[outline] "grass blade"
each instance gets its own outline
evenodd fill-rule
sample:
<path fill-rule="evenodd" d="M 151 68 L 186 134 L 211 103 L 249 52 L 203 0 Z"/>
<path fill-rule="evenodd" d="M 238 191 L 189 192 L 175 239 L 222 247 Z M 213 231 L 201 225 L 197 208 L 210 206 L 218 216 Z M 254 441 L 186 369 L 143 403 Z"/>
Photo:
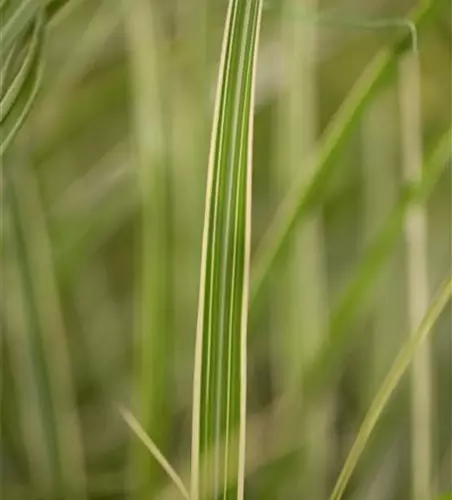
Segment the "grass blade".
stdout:
<path fill-rule="evenodd" d="M 244 470 L 246 391 L 246 347 L 251 209 L 251 162 L 253 131 L 253 109 L 255 70 L 262 4 L 260 0 L 231 0 L 228 7 L 218 79 L 208 172 L 206 207 L 205 215 L 195 360 L 193 418 L 191 499 L 206 499 L 204 492 L 213 486 L 213 498 L 242 500 L 244 493 Z M 200 464 L 203 456 L 224 437 L 225 441 L 224 455 L 217 449 L 211 462 L 205 467 Z M 238 471 L 236 485 L 228 490 L 226 483 L 230 468 Z M 239 428 L 239 439 L 234 443 L 228 438 Z"/>
<path fill-rule="evenodd" d="M 365 216 L 363 240 L 364 250 L 374 242 L 397 203 L 400 186 L 398 160 L 398 124 L 395 119 L 397 106 L 397 95 L 393 88 L 382 93 L 369 108 L 363 121 L 362 135 L 363 151 L 362 159 L 364 174 L 364 210 Z M 362 377 L 363 383 L 363 398 L 364 408 L 368 408 L 369 400 L 379 386 L 392 361 L 393 353 L 399 349 L 403 340 L 401 335 L 405 324 L 402 309 L 404 275 L 403 270 L 403 258 L 401 246 L 394 245 L 394 249 L 388 252 L 385 265 L 380 278 L 375 277 L 375 285 L 369 295 L 373 298 L 369 317 L 372 322 L 371 347 L 359 363 L 366 376 Z"/>
<path fill-rule="evenodd" d="M 174 246 L 177 250 L 174 262 L 174 295 L 176 316 L 174 319 L 175 333 L 177 337 L 175 357 L 183 357 L 189 362 L 185 367 L 190 370 L 194 359 L 184 357 L 182 353 L 193 352 L 194 337 L 185 335 L 187 331 L 196 331 L 196 323 L 203 223 L 205 196 L 206 160 L 209 148 L 209 137 L 211 124 L 210 105 L 213 75 L 208 70 L 208 51 L 212 28 L 211 23 L 213 17 L 209 11 L 213 4 L 208 0 L 199 0 L 192 2 L 176 0 L 176 25 L 187 53 L 185 62 L 175 67 L 171 77 L 172 85 L 172 163 L 174 231 Z M 184 391 L 187 406 L 191 408 L 192 391 Z"/>
<path fill-rule="evenodd" d="M 154 10 L 147 0 L 124 1 L 134 102 L 133 115 L 136 143 L 138 170 L 137 174 L 140 192 L 141 209 L 140 260 L 138 284 L 139 296 L 137 330 L 135 342 L 135 358 L 136 368 L 134 394 L 136 408 L 134 412 L 146 432 L 161 449 L 166 451 L 169 425 L 169 400 L 168 381 L 170 374 L 170 290 L 169 233 L 171 226 L 168 210 L 168 170 L 166 151 L 162 93 L 158 76 L 162 68 L 159 54 L 163 49 Z M 137 488 L 136 499 L 154 497 L 164 478 L 161 469 L 150 454 L 140 444 L 133 442 L 132 447 L 132 461 L 131 468 L 133 483 Z"/>
<path fill-rule="evenodd" d="M 188 492 L 179 476 L 172 467 L 156 445 L 146 433 L 142 427 L 132 414 L 128 410 L 121 408 L 120 413 L 122 417 L 129 427 L 148 450 L 168 475 L 184 499 L 189 500 L 189 496 Z"/>
<path fill-rule="evenodd" d="M 0 156 L 3 156 L 26 118 L 38 93 L 43 74 L 42 49 L 46 25 L 51 19 L 54 13 L 50 7 L 58 2 L 42 2 L 35 0 L 6 0 L 0 4 L 0 18 L 2 22 L 0 33 L 1 86 L 0 91 L 1 99 Z M 71 4 L 70 0 L 58 1 L 61 6 Z"/>
<path fill-rule="evenodd" d="M 327 378 L 341 358 L 353 331 L 349 327 L 359 310 L 372 282 L 386 261 L 387 256 L 403 232 L 403 227 L 407 211 L 411 206 L 424 203 L 436 183 L 448 165 L 448 160 L 450 156 L 450 129 L 443 136 L 427 161 L 420 181 L 408 187 L 395 209 L 387 218 L 381 230 L 366 253 L 354 276 L 331 315 L 329 323 L 329 333 L 328 342 L 324 345 L 307 378 L 306 383 L 312 393 L 315 393 L 319 386 L 325 384 Z"/>
<path fill-rule="evenodd" d="M 432 402 L 431 388 L 432 384 L 431 355 L 429 342 L 424 342 L 413 361 L 411 384 L 412 407 L 411 411 L 412 423 L 412 490 L 413 500 L 421 500 L 432 497 L 431 486 L 432 460 Z M 417 53 L 411 53 L 401 60 L 399 68 L 399 84 L 402 128 L 402 152 L 404 176 L 408 183 L 418 182 L 422 174 L 422 143 L 421 104 L 421 88 L 420 61 Z M 415 205 L 408 210 L 405 222 L 405 241 L 406 245 L 408 321 L 409 331 L 414 331 L 428 307 L 429 298 L 427 244 L 427 222 L 425 208 L 421 205 Z"/>
<path fill-rule="evenodd" d="M 409 365 L 412 361 L 419 348 L 425 341 L 432 330 L 436 321 L 452 296 L 452 282 L 450 279 L 439 292 L 418 328 L 402 348 L 388 373 L 371 406 L 361 426 L 357 436 L 341 472 L 331 496 L 331 500 L 341 500 L 349 480 L 372 432 L 378 420 L 389 400 Z"/>
<path fill-rule="evenodd" d="M 26 118 L 36 97 L 42 77 L 42 49 L 44 29 L 44 18 L 40 11 L 36 17 L 31 35 L 24 40 L 18 40 L 6 58 L 7 62 L 2 69 L 1 81 L 1 112 L 0 135 L 0 156 L 3 156 Z M 20 64 L 16 60 L 22 57 Z"/>
<path fill-rule="evenodd" d="M 30 42 L 25 49 L 25 55 L 16 73 L 12 76 L 11 81 L 6 87 L 4 93 L 2 87 L 2 93 L 0 105 L 0 121 L 2 122 L 9 112 L 12 106 L 17 98 L 35 59 L 39 49 L 41 38 L 42 18 L 40 16 L 35 24 L 30 38 Z M 9 64 L 7 64 L 2 75 L 5 79 L 8 78 L 8 70 L 11 65 L 15 64 L 20 55 L 22 48 L 20 44 L 16 44 L 15 48 L 8 57 Z"/>
<path fill-rule="evenodd" d="M 9 52 L 18 39 L 20 39 L 32 22 L 33 19 L 40 9 L 39 1 L 33 0 L 23 0 L 21 1 L 11 0 L 1 7 L 0 15 L 2 20 L 2 27 L 0 33 L 0 49 L 3 56 Z"/>
<path fill-rule="evenodd" d="M 55 276 L 49 238 L 46 229 L 37 185 L 31 171 L 19 163 L 14 163 L 8 171 L 6 190 L 6 199 L 12 232 L 7 241 L 8 250 L 12 251 L 10 264 L 14 269 L 15 284 L 20 295 L 18 302 L 24 310 L 14 312 L 23 316 L 19 320 L 12 318 L 11 322 L 18 325 L 18 340 L 11 339 L 17 348 L 15 359 L 21 359 L 25 363 L 16 365 L 17 379 L 28 382 L 27 388 L 23 383 L 18 387 L 25 405 L 22 409 L 26 435 L 32 452 L 29 460 L 40 464 L 38 471 L 44 471 L 46 478 L 40 477 L 36 479 L 45 490 L 40 493 L 46 498 L 64 498 L 79 500 L 86 499 L 86 481 L 81 444 L 81 434 L 76 411 L 68 349 Z M 27 401 L 28 396 L 36 410 L 30 416 Z M 23 339 L 19 339 L 24 329 Z"/>
<path fill-rule="evenodd" d="M 278 288 L 272 301 L 274 321 L 272 325 L 272 351 L 274 379 L 284 403 L 281 428 L 286 440 L 298 442 L 300 448 L 294 466 L 298 472 L 293 481 L 282 477 L 278 489 L 280 495 L 315 500 L 324 499 L 328 493 L 325 489 L 330 443 L 328 436 L 329 416 L 331 412 L 331 402 L 328 397 L 316 401 L 316 405 L 305 412 L 305 424 L 299 427 L 297 423 L 303 402 L 303 379 L 324 341 L 326 317 L 326 283 L 322 216 L 311 213 L 297 230 L 284 255 L 284 260 L 278 268 Z M 295 0 L 285 0 L 280 22 L 283 52 L 283 80 L 287 82 L 278 106 L 279 118 L 276 123 L 277 151 L 272 173 L 279 196 L 283 197 L 301 170 L 307 183 L 315 173 L 309 170 L 316 165 L 307 160 L 314 150 L 317 130 L 316 76 L 317 36 L 315 23 L 293 22 L 293 13 L 299 3 Z M 317 0 L 310 0 L 304 3 L 308 18 L 316 16 Z"/>

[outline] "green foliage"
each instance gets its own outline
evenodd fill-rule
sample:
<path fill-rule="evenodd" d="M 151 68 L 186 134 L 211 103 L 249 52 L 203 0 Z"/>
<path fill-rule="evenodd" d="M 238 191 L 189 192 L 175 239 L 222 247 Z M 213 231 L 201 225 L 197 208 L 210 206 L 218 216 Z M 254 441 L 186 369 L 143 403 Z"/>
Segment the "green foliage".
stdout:
<path fill-rule="evenodd" d="M 423 413 L 408 401 L 402 379 L 420 342 L 429 334 L 433 401 L 430 469 L 421 475 L 430 481 L 434 498 L 447 489 L 450 450 L 450 327 L 445 314 L 432 326 L 445 300 L 442 294 L 417 331 L 407 325 L 408 279 L 402 263 L 392 279 L 378 284 L 380 276 L 408 257 L 403 237 L 409 213 L 423 211 L 428 229 L 421 266 L 427 270 L 429 285 L 436 288 L 450 272 L 450 111 L 443 98 L 450 77 L 450 27 L 444 22 L 448 1 L 427 1 L 413 13 L 421 57 L 422 91 L 421 118 L 411 152 L 428 150 L 419 179 L 402 179 L 399 159 L 407 125 L 400 131 L 399 106 L 385 108 L 384 119 L 372 129 L 376 147 L 385 147 L 384 120 L 391 120 L 393 155 L 383 155 L 392 192 L 386 198 L 384 181 L 371 194 L 373 177 L 361 165 L 378 168 L 380 156 L 363 146 L 359 133 L 362 120 L 382 88 L 394 85 L 397 67 L 413 45 L 406 21 L 402 30 L 352 31 L 362 12 L 369 28 L 393 16 L 393 4 L 352 2 L 347 10 L 357 14 L 325 30 L 323 11 L 305 17 L 278 6 L 265 13 L 257 51 L 262 6 L 259 0 L 172 1 L 0 0 L 1 34 L 0 148 L 2 157 L 1 316 L 1 439 L 2 493 L 10 500 L 68 500 L 134 498 L 217 500 L 291 500 L 307 489 L 310 500 L 323 500 L 334 487 L 330 479 L 342 470 L 333 498 L 340 498 L 345 488 L 353 500 L 369 500 L 380 496 L 410 498 L 407 470 L 415 453 L 406 421 Z M 385 366 L 379 378 L 385 381 L 363 422 L 369 399 L 369 373 L 376 341 Z M 383 295 L 398 317 L 394 331 L 385 332 L 387 308 L 378 306 Z M 369 231 L 364 211 L 377 197 L 378 226 Z M 315 28 L 318 45 L 307 53 L 306 27 Z M 205 194 L 204 237 L 201 243 L 202 205 Z M 349 439 L 363 420 L 355 445 Z M 311 85 L 317 97 L 303 94 Z M 254 320 L 246 325 L 249 306 Z"/>

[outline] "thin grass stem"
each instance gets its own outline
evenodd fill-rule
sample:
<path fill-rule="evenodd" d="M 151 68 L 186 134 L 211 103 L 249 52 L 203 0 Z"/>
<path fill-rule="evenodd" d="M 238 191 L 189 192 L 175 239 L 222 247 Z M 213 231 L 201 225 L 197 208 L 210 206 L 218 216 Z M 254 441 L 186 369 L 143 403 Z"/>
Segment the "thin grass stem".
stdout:
<path fill-rule="evenodd" d="M 412 425 L 412 467 L 411 471 L 413 500 L 423 500 L 432 497 L 431 486 L 432 460 L 432 397 L 431 392 L 432 378 L 430 345 L 428 341 L 423 343 L 413 361 L 411 385 L 412 403 L 411 407 Z M 402 130 L 402 153 L 404 177 L 408 183 L 418 183 L 422 175 L 422 160 L 421 99 L 421 85 L 420 62 L 417 53 L 412 53 L 402 58 L 399 68 L 399 84 Z M 406 248 L 407 284 L 406 282 L 409 331 L 413 331 L 427 310 L 429 297 L 427 247 L 427 225 L 424 205 L 417 204 L 410 207 L 407 213 L 404 226 Z"/>

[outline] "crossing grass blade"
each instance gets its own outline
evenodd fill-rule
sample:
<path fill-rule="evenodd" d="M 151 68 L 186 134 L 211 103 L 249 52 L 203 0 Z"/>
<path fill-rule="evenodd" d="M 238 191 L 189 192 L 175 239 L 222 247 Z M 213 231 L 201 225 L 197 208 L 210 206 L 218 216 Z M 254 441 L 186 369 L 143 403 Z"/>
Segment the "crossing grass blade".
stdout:
<path fill-rule="evenodd" d="M 450 129 L 443 135 L 426 162 L 423 171 L 422 177 L 418 182 L 407 187 L 396 207 L 387 218 L 378 234 L 370 246 L 338 303 L 330 316 L 328 341 L 324 344 L 305 381 L 310 393 L 314 394 L 324 385 L 342 357 L 353 331 L 350 327 L 366 297 L 371 285 L 386 261 L 388 255 L 403 232 L 403 226 L 407 211 L 411 206 L 424 203 L 442 174 L 449 165 L 450 153 Z"/>
<path fill-rule="evenodd" d="M 179 493 L 187 500 L 189 500 L 189 494 L 185 487 L 183 482 L 177 473 L 169 463 L 152 440 L 144 430 L 132 414 L 127 410 L 123 408 L 119 408 L 120 414 L 131 430 L 147 449 L 170 478 L 173 484 L 177 488 Z"/>
<path fill-rule="evenodd" d="M 227 500 L 244 498 L 245 416 L 246 412 L 246 348 L 251 210 L 251 173 L 253 126 L 253 110 L 255 71 L 262 5 L 261 0 L 230 0 L 228 8 L 218 78 L 208 172 L 202 255 L 194 377 L 191 499 L 198 500 L 209 498 Z M 237 470 L 237 482 L 228 489 L 226 480 L 231 470 Z M 212 460 L 203 466 L 202 459 L 208 452 L 213 449 Z M 225 445 L 222 453 L 218 444 L 224 439 Z M 237 430 L 239 439 L 231 439 Z"/>
<path fill-rule="evenodd" d="M 439 292 L 427 312 L 418 328 L 402 348 L 392 366 L 388 372 L 363 422 L 353 445 L 340 474 L 331 496 L 331 500 L 340 500 L 343 496 L 349 480 L 364 449 L 369 438 L 390 398 L 408 367 L 412 361 L 418 350 L 427 339 L 434 326 L 436 321 L 451 298 L 452 292 L 452 280 L 449 280 Z"/>
<path fill-rule="evenodd" d="M 290 240 L 300 220 L 309 213 L 324 193 L 336 165 L 335 161 L 352 133 L 368 105 L 390 76 L 394 74 L 398 60 L 412 45 L 412 33 L 408 32 L 399 38 L 391 48 L 383 50 L 375 56 L 341 106 L 326 131 L 314 159 L 315 165 L 311 170 L 315 173 L 307 183 L 304 177 L 296 181 L 284 200 L 253 258 L 253 264 L 251 284 L 251 303 L 256 307 L 261 292 L 268 278 L 274 263 Z M 413 22 L 417 29 L 424 25 L 431 15 L 445 0 L 432 0 L 419 7 L 412 16 Z"/>

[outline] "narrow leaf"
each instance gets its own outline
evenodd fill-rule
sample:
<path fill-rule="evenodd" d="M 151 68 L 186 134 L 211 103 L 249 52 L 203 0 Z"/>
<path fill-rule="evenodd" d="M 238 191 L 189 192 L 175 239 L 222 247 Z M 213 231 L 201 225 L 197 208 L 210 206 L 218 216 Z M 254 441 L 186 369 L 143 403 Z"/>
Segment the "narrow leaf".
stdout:
<path fill-rule="evenodd" d="M 273 289 L 271 304 L 272 318 L 271 338 L 272 382 L 284 401 L 280 427 L 282 440 L 300 444 L 293 467 L 300 471 L 294 477 L 284 472 L 278 482 L 276 496 L 284 496 L 284 492 L 291 491 L 293 498 L 325 499 L 327 492 L 326 487 L 327 481 L 331 438 L 329 431 L 333 400 L 328 396 L 316 401 L 315 406 L 303 412 L 305 420 L 303 426 L 298 426 L 299 416 L 304 403 L 303 380 L 325 339 L 327 315 L 326 292 L 326 263 L 323 240 L 323 227 L 321 214 L 311 212 L 287 246 L 284 256 L 277 268 L 277 289 Z M 318 44 L 315 22 L 294 22 L 293 16 L 300 4 L 297 0 L 285 0 L 282 4 L 280 27 L 282 46 L 282 78 L 285 83 L 284 91 L 278 102 L 278 118 L 275 122 L 276 154 L 272 166 L 272 183 L 281 199 L 301 172 L 306 182 L 316 173 L 309 170 L 316 167 L 315 163 L 307 161 L 315 146 L 317 131 L 316 85 L 317 81 L 316 67 Z M 303 5 L 308 19 L 316 17 L 318 0 L 306 0 Z"/>
<path fill-rule="evenodd" d="M 134 391 L 136 414 L 145 431 L 162 450 L 166 451 L 169 425 L 169 401 L 168 382 L 170 375 L 170 359 L 169 342 L 171 330 L 170 323 L 170 250 L 169 245 L 170 217 L 168 211 L 168 166 L 167 162 L 162 97 L 162 89 L 159 76 L 162 70 L 162 60 L 159 56 L 163 48 L 154 9 L 147 0 L 124 1 L 126 29 L 129 52 L 131 80 L 133 92 L 133 129 L 136 149 L 137 179 L 141 205 L 140 257 L 137 280 L 138 300 L 135 342 L 135 380 Z M 131 470 L 136 493 L 134 499 L 153 498 L 159 488 L 164 477 L 159 466 L 142 446 L 134 442 L 132 446 L 132 462 Z"/>
<path fill-rule="evenodd" d="M 343 354 L 353 332 L 350 325 L 358 313 L 371 285 L 387 260 L 388 255 L 403 232 L 403 227 L 407 211 L 411 206 L 424 203 L 443 172 L 449 166 L 450 150 L 450 129 L 442 137 L 424 166 L 422 177 L 418 182 L 408 186 L 397 205 L 387 218 L 382 228 L 370 246 L 338 303 L 331 315 L 329 323 L 329 337 L 314 363 L 305 382 L 310 392 L 315 393 L 318 387 L 326 383 L 328 373 L 333 372 Z"/>
<path fill-rule="evenodd" d="M 44 29 L 44 18 L 40 12 L 36 17 L 31 36 L 26 36 L 23 40 L 19 39 L 5 59 L 5 63 L 2 68 L 0 142 L 0 156 L 3 156 L 28 114 L 38 92 L 42 76 L 42 49 Z M 17 61 L 22 57 L 21 63 Z"/>
<path fill-rule="evenodd" d="M 8 219 L 11 230 L 6 241 L 8 259 L 3 263 L 11 270 L 13 295 L 9 312 L 11 316 L 10 323 L 14 326 L 10 339 L 16 362 L 14 367 L 18 384 L 19 396 L 23 404 L 21 408 L 24 425 L 24 438 L 30 454 L 28 458 L 36 481 L 37 495 L 46 498 L 66 498 L 70 500 L 81 500 L 86 498 L 86 479 L 84 469 L 81 435 L 76 406 L 65 328 L 53 264 L 52 253 L 36 180 L 31 170 L 22 163 L 16 162 L 7 170 L 6 183 L 6 203 Z"/>
<path fill-rule="evenodd" d="M 8 53 L 11 48 L 27 29 L 32 22 L 34 17 L 40 8 L 40 2 L 33 0 L 25 0 L 19 1 L 15 0 L 11 0 L 2 6 L 0 14 L 2 21 L 2 27 L 0 33 L 0 48 L 2 56 Z"/>
<path fill-rule="evenodd" d="M 129 427 L 146 448 L 168 475 L 184 499 L 189 500 L 189 496 L 188 492 L 179 476 L 153 441 L 147 434 L 131 412 L 123 408 L 120 408 L 120 414 Z"/>
<path fill-rule="evenodd" d="M 412 422 L 411 479 L 413 500 L 421 500 L 432 497 L 431 485 L 432 464 L 432 425 L 434 418 L 432 391 L 432 372 L 430 343 L 426 340 L 413 360 L 411 375 L 411 418 Z M 407 311 L 409 331 L 414 331 L 428 309 L 429 295 L 428 229 L 426 208 L 421 205 L 414 205 L 406 213 L 404 232 L 405 242 Z M 422 140 L 421 85 L 420 60 L 417 53 L 413 52 L 402 59 L 399 65 L 399 93 L 402 127 L 402 160 L 404 177 L 408 183 L 418 182 L 422 174 L 422 161 L 423 155 Z"/>
<path fill-rule="evenodd" d="M 449 280 L 438 293 L 436 298 L 431 305 L 423 320 L 417 330 L 402 348 L 388 373 L 369 410 L 363 422 L 332 493 L 331 500 L 340 500 L 344 493 L 349 480 L 363 451 L 368 440 L 391 396 L 396 388 L 419 348 L 427 338 L 429 334 L 432 330 L 436 321 L 447 304 L 452 294 L 452 280 Z"/>
<path fill-rule="evenodd" d="M 242 499 L 244 494 L 244 472 L 246 393 L 246 342 L 249 268 L 251 197 L 251 168 L 255 71 L 262 4 L 261 0 L 230 0 L 228 9 L 220 64 L 209 162 L 203 242 L 195 361 L 192 450 L 192 476 L 191 499 L 219 498 L 223 500 Z M 228 490 L 227 481 L 231 469 L 237 471 L 237 483 Z M 202 457 L 213 448 L 214 452 L 208 464 L 202 466 Z M 218 444 L 224 439 L 225 445 L 222 453 Z M 238 440 L 231 438 L 238 430 Z M 212 490 L 212 496 L 204 493 Z"/>

